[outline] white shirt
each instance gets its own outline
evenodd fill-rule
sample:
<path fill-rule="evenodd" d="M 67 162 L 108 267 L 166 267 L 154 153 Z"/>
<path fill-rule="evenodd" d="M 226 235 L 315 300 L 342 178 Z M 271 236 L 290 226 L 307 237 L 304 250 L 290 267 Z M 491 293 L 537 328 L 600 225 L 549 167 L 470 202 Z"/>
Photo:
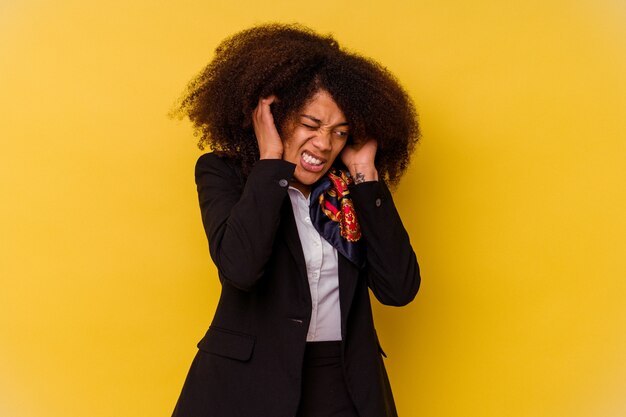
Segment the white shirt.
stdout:
<path fill-rule="evenodd" d="M 312 303 L 311 319 L 307 336 L 307 341 L 334 341 L 341 340 L 341 322 L 338 279 L 338 261 L 336 249 L 325 240 L 317 231 L 311 222 L 309 210 L 310 196 L 306 197 L 297 189 L 289 187 L 288 192 L 292 206 L 301 243 L 305 259 Z"/>

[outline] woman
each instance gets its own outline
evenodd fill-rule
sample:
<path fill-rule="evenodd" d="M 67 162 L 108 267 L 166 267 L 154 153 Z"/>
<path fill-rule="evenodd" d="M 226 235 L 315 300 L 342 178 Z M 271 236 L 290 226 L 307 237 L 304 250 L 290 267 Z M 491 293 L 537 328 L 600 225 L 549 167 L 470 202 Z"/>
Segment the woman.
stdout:
<path fill-rule="evenodd" d="M 302 26 L 273 24 L 255 27 L 231 36 L 218 47 L 211 63 L 191 82 L 179 106 L 180 114 L 188 116 L 201 136 L 199 147 L 207 145 L 215 151 L 201 156 L 196 166 L 196 179 L 203 222 L 222 286 L 221 296 L 212 324 L 199 345 L 173 417 L 232 416 L 286 417 L 291 416 L 351 416 L 374 417 L 397 415 L 373 323 L 368 287 L 382 304 L 401 306 L 411 301 L 419 290 L 420 276 L 416 258 L 385 183 L 397 184 L 419 136 L 416 115 L 410 99 L 392 76 L 376 62 L 342 50 L 331 36 L 321 36 Z"/>

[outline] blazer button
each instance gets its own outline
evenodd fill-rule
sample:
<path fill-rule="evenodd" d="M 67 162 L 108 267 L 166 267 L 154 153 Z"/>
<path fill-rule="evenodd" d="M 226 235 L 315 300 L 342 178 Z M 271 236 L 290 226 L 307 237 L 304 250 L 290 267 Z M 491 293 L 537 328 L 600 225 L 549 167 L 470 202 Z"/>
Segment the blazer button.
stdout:
<path fill-rule="evenodd" d="M 288 182 L 286 179 L 282 179 L 280 180 L 279 181 L 279 185 L 284 188 L 285 187 L 287 187 L 289 183 Z"/>
<path fill-rule="evenodd" d="M 382 203 L 381 199 L 379 198 L 378 197 L 375 201 L 375 203 L 376 207 L 380 207 Z"/>

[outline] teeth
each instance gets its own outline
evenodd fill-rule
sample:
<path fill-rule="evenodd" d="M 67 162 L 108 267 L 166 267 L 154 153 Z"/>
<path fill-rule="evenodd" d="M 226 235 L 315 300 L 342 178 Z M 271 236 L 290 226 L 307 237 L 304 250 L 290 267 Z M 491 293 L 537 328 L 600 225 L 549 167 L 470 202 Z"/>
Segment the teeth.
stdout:
<path fill-rule="evenodd" d="M 305 161 L 310 164 L 314 165 L 318 165 L 322 164 L 322 160 L 320 160 L 305 152 L 302 156 Z"/>

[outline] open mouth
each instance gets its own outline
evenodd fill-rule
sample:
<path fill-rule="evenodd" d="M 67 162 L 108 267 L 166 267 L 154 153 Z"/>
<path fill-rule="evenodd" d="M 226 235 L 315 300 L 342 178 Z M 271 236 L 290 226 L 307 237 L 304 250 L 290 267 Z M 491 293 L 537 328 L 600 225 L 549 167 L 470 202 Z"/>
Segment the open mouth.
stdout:
<path fill-rule="evenodd" d="M 309 171 L 318 172 L 322 170 L 326 162 L 326 160 L 313 155 L 305 150 L 301 156 L 301 164 L 305 169 Z"/>

